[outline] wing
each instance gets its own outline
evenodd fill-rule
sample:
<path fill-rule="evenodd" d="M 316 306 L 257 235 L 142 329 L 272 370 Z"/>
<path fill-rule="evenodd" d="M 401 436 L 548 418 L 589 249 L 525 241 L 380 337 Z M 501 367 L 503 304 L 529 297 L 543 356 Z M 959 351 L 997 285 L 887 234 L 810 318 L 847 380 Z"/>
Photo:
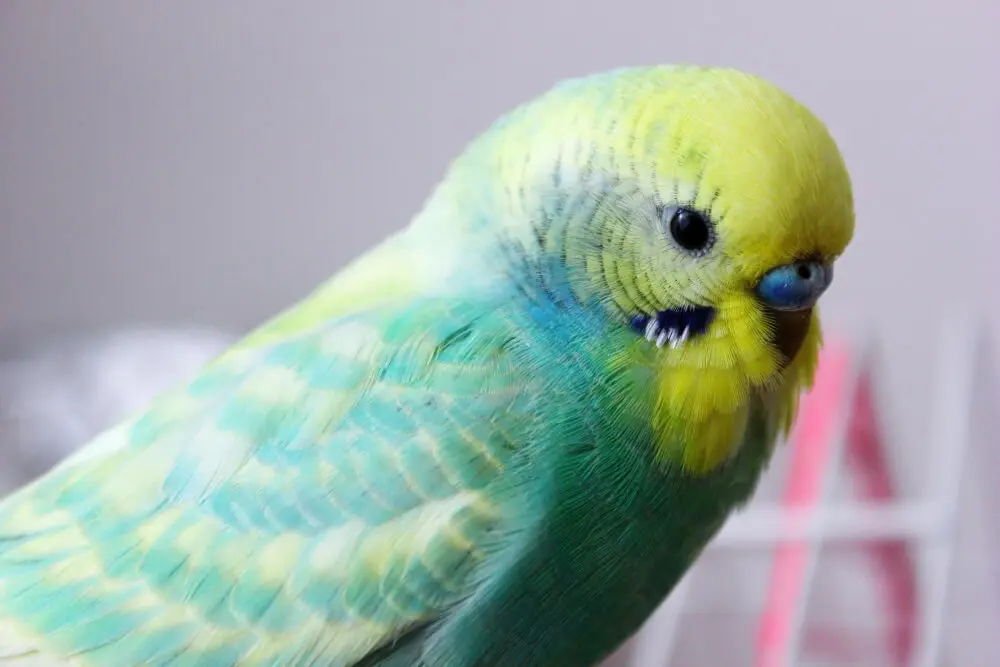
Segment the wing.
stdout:
<path fill-rule="evenodd" d="M 191 384 L 162 396 L 145 412 L 107 432 L 53 472 L 0 505 L 0 664 L 173 665 L 351 665 L 377 648 L 434 619 L 468 593 L 468 574 L 484 557 L 483 542 L 498 516 L 483 490 L 503 469 L 517 448 L 532 408 L 533 388 L 514 363 L 515 327 L 501 313 L 443 301 L 424 301 L 400 311 L 384 307 L 323 324 L 275 342 L 239 348 L 210 366 Z"/>

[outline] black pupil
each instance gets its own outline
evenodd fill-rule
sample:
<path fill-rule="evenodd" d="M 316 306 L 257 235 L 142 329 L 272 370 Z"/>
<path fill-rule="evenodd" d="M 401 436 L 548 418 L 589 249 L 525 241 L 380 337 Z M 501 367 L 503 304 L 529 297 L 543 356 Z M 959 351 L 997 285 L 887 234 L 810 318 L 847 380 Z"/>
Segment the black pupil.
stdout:
<path fill-rule="evenodd" d="M 703 250 L 710 240 L 710 233 L 707 221 L 700 213 L 686 208 L 678 208 L 670 219 L 670 233 L 679 245 L 684 249 L 693 251 Z"/>

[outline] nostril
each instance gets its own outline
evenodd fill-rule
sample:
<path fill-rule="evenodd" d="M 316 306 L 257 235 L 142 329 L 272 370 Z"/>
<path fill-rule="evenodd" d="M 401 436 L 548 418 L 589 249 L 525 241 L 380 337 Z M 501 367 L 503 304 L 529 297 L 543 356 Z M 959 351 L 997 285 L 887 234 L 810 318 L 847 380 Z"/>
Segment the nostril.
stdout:
<path fill-rule="evenodd" d="M 755 288 L 756 293 L 771 307 L 781 310 L 801 310 L 812 307 L 816 301 L 829 285 L 832 274 L 831 268 L 814 261 L 801 261 L 778 266 L 772 269 L 759 280 Z"/>

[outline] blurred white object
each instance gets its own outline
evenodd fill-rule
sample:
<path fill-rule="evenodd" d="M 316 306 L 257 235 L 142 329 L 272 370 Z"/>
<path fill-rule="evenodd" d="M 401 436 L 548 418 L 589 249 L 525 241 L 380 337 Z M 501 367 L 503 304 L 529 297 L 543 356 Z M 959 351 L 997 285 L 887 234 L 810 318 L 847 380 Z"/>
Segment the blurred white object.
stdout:
<path fill-rule="evenodd" d="M 29 340 L 25 337 L 0 342 L 0 495 L 20 486 L 43 473 L 98 433 L 141 408 L 161 392 L 189 377 L 234 342 L 234 337 L 215 330 L 195 328 L 156 329 L 152 328 L 135 328 L 80 336 L 60 336 Z"/>

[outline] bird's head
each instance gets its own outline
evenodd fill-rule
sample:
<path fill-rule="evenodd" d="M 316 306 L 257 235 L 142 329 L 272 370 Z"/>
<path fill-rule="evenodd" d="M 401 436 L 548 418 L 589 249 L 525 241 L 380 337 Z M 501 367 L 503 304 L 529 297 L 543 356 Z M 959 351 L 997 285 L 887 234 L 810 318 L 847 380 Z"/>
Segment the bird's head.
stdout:
<path fill-rule="evenodd" d="M 690 424 L 690 437 L 732 419 L 732 429 L 742 428 L 749 395 L 785 385 L 795 394 L 811 379 L 820 340 L 815 305 L 832 280 L 834 263 L 853 237 L 854 217 L 850 180 L 839 150 L 822 122 L 793 98 L 762 79 L 735 70 L 691 67 L 653 67 L 621 70 L 566 82 L 503 118 L 456 163 L 455 177 L 446 182 L 456 197 L 475 197 L 493 215 L 469 222 L 529 238 L 543 253 L 557 256 L 579 276 L 577 288 L 603 300 L 611 317 L 634 333 L 638 355 L 652 355 L 661 370 L 660 406 L 666 422 Z M 690 463 L 693 467 L 715 465 L 725 453 L 718 450 Z"/>

